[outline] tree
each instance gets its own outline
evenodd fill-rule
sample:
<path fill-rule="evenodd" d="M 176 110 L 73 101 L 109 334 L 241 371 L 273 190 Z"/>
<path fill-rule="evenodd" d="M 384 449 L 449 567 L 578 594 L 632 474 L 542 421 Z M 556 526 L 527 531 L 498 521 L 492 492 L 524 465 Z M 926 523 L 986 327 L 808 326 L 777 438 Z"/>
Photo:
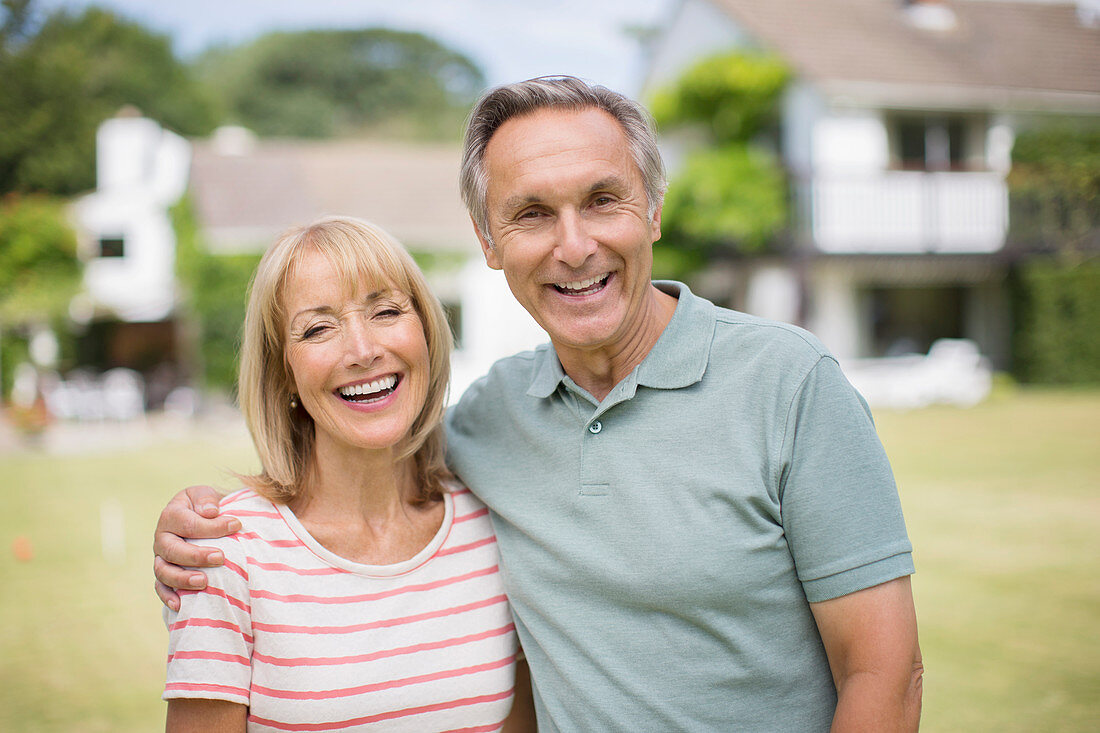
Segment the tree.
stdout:
<path fill-rule="evenodd" d="M 0 201 L 0 325 L 13 326 L 37 319 L 44 320 L 66 314 L 69 302 L 79 286 L 80 271 L 76 255 L 76 237 L 66 221 L 62 202 L 41 196 L 9 196 Z"/>
<path fill-rule="evenodd" d="M 32 0 L 4 0 L 0 5 L 5 11 L 3 22 L 0 26 L 0 50 L 8 48 L 21 42 L 24 38 L 31 21 Z"/>
<path fill-rule="evenodd" d="M 77 16 L 58 10 L 35 27 L 32 3 L 27 0 L 5 0 L 6 13 L 0 36 L 0 191 L 39 191 L 65 195 L 89 189 L 94 185 L 95 128 L 125 105 L 136 105 L 143 113 L 184 134 L 204 134 L 215 124 L 214 107 L 187 70 L 174 56 L 168 39 L 101 9 L 92 8 Z"/>
<path fill-rule="evenodd" d="M 696 254 L 695 262 L 722 249 L 744 252 L 762 251 L 787 222 L 786 181 L 775 154 L 758 140 L 776 127 L 779 97 L 790 75 L 785 66 L 774 57 L 736 52 L 707 58 L 688 69 L 673 85 L 654 94 L 651 104 L 655 119 L 663 129 L 688 129 L 706 143 L 688 156 L 666 195 L 662 224 L 665 240 L 680 250 Z"/>
<path fill-rule="evenodd" d="M 0 200 L 0 377 L 3 381 L 0 393 L 7 394 L 15 364 L 26 359 L 26 332 L 29 327 L 43 327 L 60 322 L 67 313 L 69 303 L 79 287 L 80 272 L 76 256 L 76 236 L 65 220 L 63 203 L 55 199 L 39 196 L 23 197 L 10 195 Z"/>
<path fill-rule="evenodd" d="M 428 137 L 457 136 L 463 114 L 485 81 L 481 72 L 468 58 L 421 34 L 382 29 L 273 32 L 241 47 L 211 51 L 198 62 L 201 75 L 210 87 L 221 91 L 223 105 L 237 121 L 262 135 L 316 137 L 368 132 Z"/>
<path fill-rule="evenodd" d="M 1019 244 L 1045 250 L 1058 251 L 1063 257 L 1074 259 L 1090 254 L 1094 257 L 1100 245 L 1100 130 L 1094 126 L 1080 127 L 1054 125 L 1023 131 L 1018 136 L 1012 150 L 1013 165 L 1008 177 L 1010 200 L 1010 237 Z"/>

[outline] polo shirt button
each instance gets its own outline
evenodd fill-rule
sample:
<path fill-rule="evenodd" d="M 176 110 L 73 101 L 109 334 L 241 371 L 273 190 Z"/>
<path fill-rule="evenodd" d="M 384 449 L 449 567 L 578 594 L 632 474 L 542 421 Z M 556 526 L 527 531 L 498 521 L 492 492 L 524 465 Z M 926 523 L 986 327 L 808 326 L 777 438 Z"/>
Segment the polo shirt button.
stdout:
<path fill-rule="evenodd" d="M 588 428 L 590 433 L 594 434 L 598 434 L 602 429 L 602 425 L 600 421 L 595 421 Z"/>

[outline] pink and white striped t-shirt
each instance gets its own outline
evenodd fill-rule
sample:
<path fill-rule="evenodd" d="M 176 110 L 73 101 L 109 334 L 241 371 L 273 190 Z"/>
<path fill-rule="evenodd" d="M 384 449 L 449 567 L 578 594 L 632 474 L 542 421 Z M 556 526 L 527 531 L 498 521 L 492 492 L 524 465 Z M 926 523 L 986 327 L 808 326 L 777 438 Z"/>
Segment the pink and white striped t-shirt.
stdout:
<path fill-rule="evenodd" d="M 241 519 L 243 530 L 227 538 L 197 541 L 225 552 L 225 567 L 206 571 L 209 583 L 204 591 L 181 592 L 181 610 L 164 614 L 170 633 L 165 698 L 211 698 L 249 705 L 248 731 L 497 731 L 511 707 L 516 649 L 515 630 L 499 574 L 497 546 L 485 507 L 465 489 L 445 495 L 445 516 L 439 532 L 421 552 L 403 563 L 383 566 L 360 565 L 333 554 L 314 540 L 286 506 L 273 504 L 247 489 L 224 498 L 221 511 Z"/>

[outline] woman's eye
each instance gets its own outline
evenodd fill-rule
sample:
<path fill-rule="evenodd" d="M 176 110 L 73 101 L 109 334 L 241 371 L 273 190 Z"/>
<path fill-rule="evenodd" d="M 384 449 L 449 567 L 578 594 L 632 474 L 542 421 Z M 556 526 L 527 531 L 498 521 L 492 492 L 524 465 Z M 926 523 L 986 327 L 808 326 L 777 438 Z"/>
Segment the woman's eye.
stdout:
<path fill-rule="evenodd" d="M 307 339 L 315 336 L 319 334 L 325 330 L 325 326 L 321 325 L 317 325 L 309 328 L 303 333 L 303 338 Z"/>

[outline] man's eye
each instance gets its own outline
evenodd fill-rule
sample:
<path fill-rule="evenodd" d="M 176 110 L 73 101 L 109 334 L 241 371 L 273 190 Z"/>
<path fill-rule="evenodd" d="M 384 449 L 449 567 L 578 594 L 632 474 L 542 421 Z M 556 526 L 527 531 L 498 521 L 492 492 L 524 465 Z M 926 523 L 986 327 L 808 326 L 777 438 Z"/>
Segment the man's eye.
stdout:
<path fill-rule="evenodd" d="M 597 196 L 593 201 L 594 205 L 599 206 L 603 206 L 611 204 L 613 202 L 613 198 L 610 196 Z"/>

